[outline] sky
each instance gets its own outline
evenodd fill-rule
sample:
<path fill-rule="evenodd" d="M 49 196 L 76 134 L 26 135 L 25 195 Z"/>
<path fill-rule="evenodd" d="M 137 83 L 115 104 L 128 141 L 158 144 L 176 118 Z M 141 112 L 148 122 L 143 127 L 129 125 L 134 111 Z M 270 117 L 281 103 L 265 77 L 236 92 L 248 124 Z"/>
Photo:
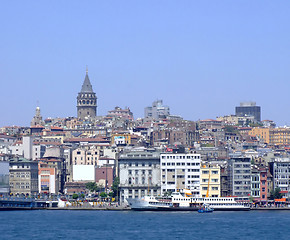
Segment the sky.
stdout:
<path fill-rule="evenodd" d="M 98 115 L 105 115 L 116 106 L 130 108 L 135 118 L 144 117 L 144 108 L 151 105 L 156 99 L 162 99 L 164 104 L 170 107 L 171 114 L 179 115 L 188 120 L 208 119 L 235 113 L 235 108 L 241 101 L 254 101 L 262 108 L 262 119 L 274 120 L 278 125 L 290 124 L 289 95 L 290 65 L 290 1 L 231 0 L 207 1 L 182 0 L 110 1 L 93 0 L 75 1 L 71 0 L 33 1 L 12 1 L 0 1 L 0 63 L 1 103 L 0 126 L 29 126 L 36 107 L 40 107 L 43 118 L 76 116 L 76 98 L 84 80 L 87 66 L 89 77 L 98 98 Z"/>

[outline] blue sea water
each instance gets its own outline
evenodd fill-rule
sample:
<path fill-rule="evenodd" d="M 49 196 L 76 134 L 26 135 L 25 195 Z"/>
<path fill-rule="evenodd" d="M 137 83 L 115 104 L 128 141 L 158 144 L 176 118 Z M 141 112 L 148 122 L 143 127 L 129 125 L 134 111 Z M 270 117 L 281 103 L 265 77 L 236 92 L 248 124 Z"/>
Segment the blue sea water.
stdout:
<path fill-rule="evenodd" d="M 280 239 L 290 239 L 290 211 L 260 211 L 238 212 L 217 212 L 205 214 L 200 214 L 196 212 L 147 212 L 119 211 L 81 211 L 75 210 L 71 211 L 65 210 L 35 210 L 33 211 L 4 211 L 0 212 L 0 239 L 98 239 L 188 239 Z"/>

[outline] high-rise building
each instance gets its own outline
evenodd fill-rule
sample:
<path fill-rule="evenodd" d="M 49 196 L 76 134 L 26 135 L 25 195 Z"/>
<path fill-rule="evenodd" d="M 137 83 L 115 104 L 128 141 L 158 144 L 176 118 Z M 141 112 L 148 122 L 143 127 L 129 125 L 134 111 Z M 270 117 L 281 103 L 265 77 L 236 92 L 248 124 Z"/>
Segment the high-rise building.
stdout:
<path fill-rule="evenodd" d="M 242 117 L 249 116 L 253 116 L 255 120 L 256 121 L 260 122 L 261 120 L 261 108 L 260 106 L 256 106 L 256 102 L 241 102 L 239 106 L 235 108 L 236 116 Z"/>
<path fill-rule="evenodd" d="M 228 162 L 229 186 L 229 194 L 233 196 L 244 197 L 248 197 L 251 193 L 251 159 L 246 157 L 238 157 L 236 158 L 231 158 Z"/>
<path fill-rule="evenodd" d="M 170 114 L 170 110 L 168 106 L 164 106 L 162 100 L 158 100 L 153 102 L 152 107 L 146 107 L 145 110 L 145 118 L 160 119 L 162 119 L 168 117 Z"/>
<path fill-rule="evenodd" d="M 95 117 L 97 113 L 97 100 L 96 93 L 94 92 L 88 76 L 88 70 L 86 70 L 86 74 L 82 87 L 81 91 L 78 93 L 77 100 L 77 114 L 78 118 L 83 119 L 85 119 L 87 117 Z"/>

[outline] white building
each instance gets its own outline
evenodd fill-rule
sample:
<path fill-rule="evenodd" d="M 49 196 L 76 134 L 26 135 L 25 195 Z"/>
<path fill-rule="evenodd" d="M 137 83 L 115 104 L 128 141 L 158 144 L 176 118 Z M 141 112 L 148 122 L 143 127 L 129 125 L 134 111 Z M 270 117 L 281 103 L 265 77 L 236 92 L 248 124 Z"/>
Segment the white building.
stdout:
<path fill-rule="evenodd" d="M 73 181 L 95 181 L 95 166 L 93 165 L 73 165 Z"/>
<path fill-rule="evenodd" d="M 290 196 L 290 185 L 289 181 L 290 177 L 290 159 L 288 158 L 276 158 L 273 164 L 274 188 L 280 188 L 280 189 L 283 193 L 283 197 L 289 198 Z"/>
<path fill-rule="evenodd" d="M 200 164 L 201 160 L 200 158 L 200 154 L 192 153 L 187 154 L 185 153 L 164 153 L 160 155 L 161 173 L 161 193 L 177 191 L 179 189 L 190 189 L 194 196 L 199 197 L 200 195 Z"/>
<path fill-rule="evenodd" d="M 160 182 L 160 153 L 152 151 L 143 151 L 145 150 L 137 151 L 132 151 L 127 153 L 121 154 L 118 160 L 119 170 L 120 186 L 120 203 L 126 202 L 126 198 L 139 198 L 148 195 L 156 196 L 161 195 Z"/>
<path fill-rule="evenodd" d="M 40 158 L 44 155 L 46 148 L 44 145 L 37 145 L 33 144 L 34 137 L 30 136 L 23 136 L 22 139 L 22 144 L 21 142 L 17 142 L 11 146 L 9 146 L 9 150 L 10 149 L 12 154 L 14 155 L 21 156 L 27 159 L 30 159 L 35 160 Z"/>
<path fill-rule="evenodd" d="M 146 107 L 144 111 L 145 111 L 145 118 L 162 119 L 168 117 L 170 114 L 170 108 L 167 106 L 163 105 L 163 101 L 161 100 L 157 100 L 152 103 L 152 107 Z"/>

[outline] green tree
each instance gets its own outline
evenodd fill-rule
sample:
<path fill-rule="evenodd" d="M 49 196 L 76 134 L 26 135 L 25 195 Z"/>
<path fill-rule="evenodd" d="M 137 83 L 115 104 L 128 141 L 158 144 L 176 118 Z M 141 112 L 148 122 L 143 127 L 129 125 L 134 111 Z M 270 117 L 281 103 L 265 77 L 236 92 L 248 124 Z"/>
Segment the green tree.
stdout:
<path fill-rule="evenodd" d="M 78 194 L 74 193 L 72 196 L 72 198 L 76 200 L 76 198 L 77 200 L 79 196 L 78 195 Z"/>
<path fill-rule="evenodd" d="M 100 197 L 105 198 L 109 195 L 106 194 L 108 193 L 102 192 L 100 193 Z"/>
<path fill-rule="evenodd" d="M 112 196 L 110 196 L 114 198 L 118 197 L 119 193 L 119 185 L 120 181 L 118 177 L 115 177 L 113 183 L 112 187 L 111 188 L 113 192 Z"/>
<path fill-rule="evenodd" d="M 86 189 L 87 189 L 91 192 L 98 192 L 100 189 L 98 185 L 94 182 L 89 182 L 87 183 L 86 184 Z"/>
<path fill-rule="evenodd" d="M 272 200 L 277 199 L 281 199 L 282 198 L 282 194 L 280 192 L 281 190 L 278 186 L 277 189 L 276 187 L 274 191 L 273 189 L 270 193 L 270 199 Z"/>
<path fill-rule="evenodd" d="M 236 131 L 234 130 L 236 130 L 234 126 L 228 125 L 227 124 L 224 128 L 224 131 L 227 132 L 232 133 Z"/>

